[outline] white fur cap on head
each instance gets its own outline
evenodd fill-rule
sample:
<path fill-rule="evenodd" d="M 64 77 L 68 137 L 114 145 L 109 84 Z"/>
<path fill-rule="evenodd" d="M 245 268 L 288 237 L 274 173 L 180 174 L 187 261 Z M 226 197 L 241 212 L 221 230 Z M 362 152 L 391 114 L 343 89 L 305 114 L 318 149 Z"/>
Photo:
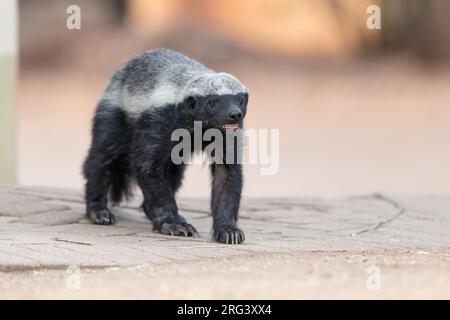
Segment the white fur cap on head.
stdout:
<path fill-rule="evenodd" d="M 230 74 L 222 72 L 223 73 L 208 73 L 193 77 L 183 88 L 180 93 L 180 100 L 182 100 L 186 97 L 191 95 L 196 96 L 219 95 L 233 94 L 244 93 L 248 93 L 248 88 L 241 83 L 237 78 Z"/>

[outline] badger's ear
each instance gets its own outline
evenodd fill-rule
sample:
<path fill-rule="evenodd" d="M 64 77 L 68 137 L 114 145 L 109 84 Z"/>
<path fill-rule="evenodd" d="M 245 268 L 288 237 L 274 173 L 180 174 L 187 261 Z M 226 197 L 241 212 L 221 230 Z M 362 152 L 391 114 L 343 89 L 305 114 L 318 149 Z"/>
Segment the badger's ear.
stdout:
<path fill-rule="evenodd" d="M 184 101 L 184 105 L 188 108 L 192 110 L 195 109 L 197 102 L 196 98 L 194 96 L 190 95 L 191 96 L 187 96 Z"/>
<path fill-rule="evenodd" d="M 244 98 L 247 103 L 249 99 L 249 93 L 248 92 L 244 92 Z"/>

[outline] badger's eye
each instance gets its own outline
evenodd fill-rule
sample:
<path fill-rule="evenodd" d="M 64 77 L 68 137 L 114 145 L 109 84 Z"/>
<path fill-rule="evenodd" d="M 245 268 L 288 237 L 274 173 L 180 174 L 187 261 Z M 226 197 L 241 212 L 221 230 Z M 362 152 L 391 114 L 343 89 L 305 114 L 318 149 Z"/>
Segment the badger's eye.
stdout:
<path fill-rule="evenodd" d="M 209 106 L 214 107 L 216 105 L 216 101 L 214 100 L 209 100 L 208 103 Z"/>
<path fill-rule="evenodd" d="M 240 105 L 243 106 L 245 101 L 243 100 L 245 99 L 241 99 L 240 101 Z"/>

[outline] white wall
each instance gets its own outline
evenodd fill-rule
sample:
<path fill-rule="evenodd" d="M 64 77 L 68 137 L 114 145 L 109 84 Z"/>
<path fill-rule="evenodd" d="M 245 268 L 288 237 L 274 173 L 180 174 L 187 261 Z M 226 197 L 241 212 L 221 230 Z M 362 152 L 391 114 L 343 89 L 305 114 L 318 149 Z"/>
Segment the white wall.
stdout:
<path fill-rule="evenodd" d="M 16 179 L 15 134 L 15 129 L 16 125 L 15 118 L 15 92 L 16 88 L 17 52 L 17 0 L 1 0 L 0 3 L 0 183 L 14 183 Z"/>

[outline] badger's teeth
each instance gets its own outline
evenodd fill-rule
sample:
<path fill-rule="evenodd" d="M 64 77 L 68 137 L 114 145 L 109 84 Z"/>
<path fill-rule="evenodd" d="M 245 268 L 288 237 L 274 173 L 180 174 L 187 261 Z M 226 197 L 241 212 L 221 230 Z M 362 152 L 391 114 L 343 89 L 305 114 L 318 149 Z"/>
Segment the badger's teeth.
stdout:
<path fill-rule="evenodd" d="M 222 126 L 224 127 L 222 128 L 227 129 L 236 129 L 238 128 L 238 124 L 227 124 Z"/>

